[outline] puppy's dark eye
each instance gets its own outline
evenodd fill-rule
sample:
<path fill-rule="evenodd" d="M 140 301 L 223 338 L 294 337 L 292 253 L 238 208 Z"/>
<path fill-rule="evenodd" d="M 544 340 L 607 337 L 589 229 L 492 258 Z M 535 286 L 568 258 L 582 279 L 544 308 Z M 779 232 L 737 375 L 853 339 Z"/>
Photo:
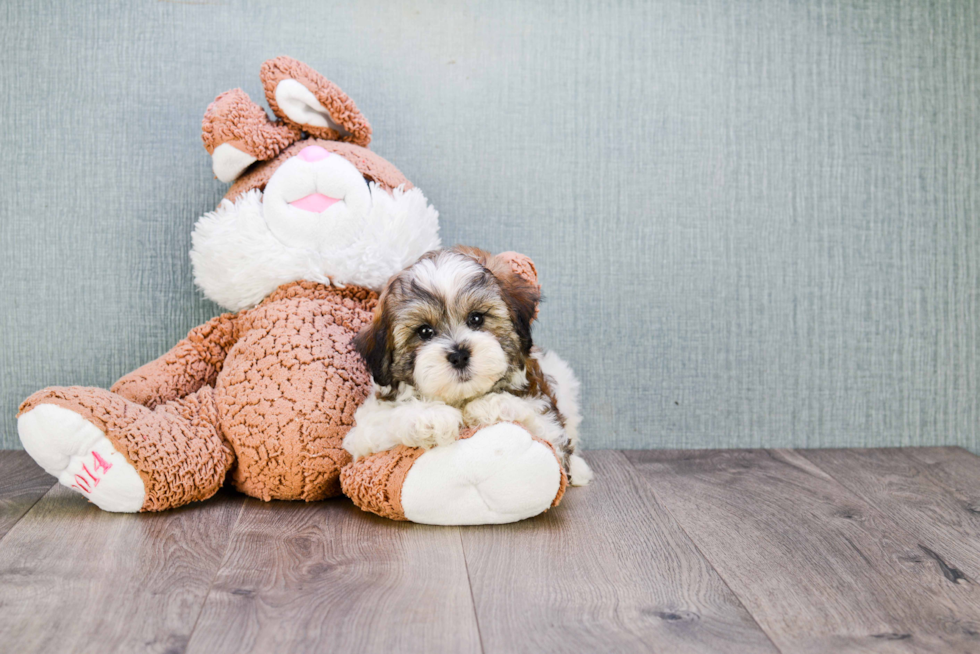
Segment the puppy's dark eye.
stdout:
<path fill-rule="evenodd" d="M 477 312 L 472 312 L 468 317 L 466 323 L 468 327 L 473 328 L 478 328 L 484 324 L 484 315 Z"/>
<path fill-rule="evenodd" d="M 427 341 L 434 337 L 435 331 L 431 326 L 427 325 L 422 325 L 417 329 L 417 333 L 420 339 L 424 341 Z"/>

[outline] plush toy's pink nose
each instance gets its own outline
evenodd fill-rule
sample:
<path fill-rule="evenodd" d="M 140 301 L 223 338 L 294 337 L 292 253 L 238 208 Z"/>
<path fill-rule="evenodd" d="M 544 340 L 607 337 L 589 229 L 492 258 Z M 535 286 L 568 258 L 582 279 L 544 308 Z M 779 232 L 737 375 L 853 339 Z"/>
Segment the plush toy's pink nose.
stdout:
<path fill-rule="evenodd" d="M 298 155 L 302 160 L 309 162 L 315 162 L 326 158 L 332 154 L 322 147 L 315 145 L 311 145 L 304 148 Z"/>

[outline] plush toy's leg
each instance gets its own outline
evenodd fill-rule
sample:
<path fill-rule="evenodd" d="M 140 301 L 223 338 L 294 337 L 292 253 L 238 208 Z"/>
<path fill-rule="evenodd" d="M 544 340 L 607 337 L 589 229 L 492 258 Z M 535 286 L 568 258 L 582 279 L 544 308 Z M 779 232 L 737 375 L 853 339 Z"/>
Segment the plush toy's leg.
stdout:
<path fill-rule="evenodd" d="M 500 423 L 464 433 L 461 439 L 451 444 L 426 450 L 401 446 L 363 458 L 345 467 L 340 476 L 343 490 L 360 508 L 392 519 L 439 525 L 495 524 L 513 522 L 537 515 L 558 504 L 567 485 L 567 478 L 552 447 L 546 442 L 534 438 L 524 428 L 512 423 Z"/>
<path fill-rule="evenodd" d="M 152 410 L 103 389 L 80 387 L 53 387 L 35 393 L 22 404 L 18 418 L 18 430 L 25 449 L 39 465 L 65 485 L 77 491 L 104 510 L 118 512 L 159 511 L 210 497 L 220 488 L 234 460 L 232 451 L 216 432 L 217 414 L 210 387 L 205 387 L 187 397 L 160 405 Z"/>

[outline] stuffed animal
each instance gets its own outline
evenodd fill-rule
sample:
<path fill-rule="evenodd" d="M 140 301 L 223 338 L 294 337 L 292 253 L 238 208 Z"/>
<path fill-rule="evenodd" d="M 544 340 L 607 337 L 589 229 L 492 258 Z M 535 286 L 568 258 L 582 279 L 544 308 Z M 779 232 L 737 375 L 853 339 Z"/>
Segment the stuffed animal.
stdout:
<path fill-rule="evenodd" d="M 53 386 L 31 395 L 20 407 L 17 426 L 25 450 L 48 472 L 107 512 L 161 511 L 211 497 L 227 480 L 242 493 L 264 500 L 320 500 L 346 493 L 361 508 L 391 518 L 438 524 L 506 523 L 540 513 L 559 502 L 568 480 L 553 450 L 515 423 L 502 423 L 469 430 L 452 444 L 426 449 L 400 446 L 354 460 L 341 446 L 359 405 L 371 393 L 371 376 L 351 343 L 356 333 L 370 323 L 379 290 L 389 277 L 440 245 L 437 213 L 397 168 L 368 149 L 372 129 L 349 96 L 310 67 L 285 56 L 263 64 L 261 79 L 275 122 L 239 88 L 219 95 L 206 111 L 201 134 L 218 179 L 233 183 L 219 206 L 199 219 L 193 234 L 191 255 L 196 283 L 205 295 L 230 311 L 194 329 L 166 354 L 119 379 L 110 389 Z M 536 272 L 527 257 L 507 255 L 516 270 L 536 283 Z"/>

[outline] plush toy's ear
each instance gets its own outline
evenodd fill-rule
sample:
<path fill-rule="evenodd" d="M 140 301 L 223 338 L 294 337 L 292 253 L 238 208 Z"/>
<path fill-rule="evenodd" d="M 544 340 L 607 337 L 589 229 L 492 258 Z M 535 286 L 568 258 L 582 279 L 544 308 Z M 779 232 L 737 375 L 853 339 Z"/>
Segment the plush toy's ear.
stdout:
<path fill-rule="evenodd" d="M 518 275 L 540 292 L 540 285 L 536 268 L 532 260 L 525 255 L 515 252 L 510 251 L 498 254 L 495 258 L 509 267 L 513 273 Z"/>
<path fill-rule="evenodd" d="M 273 112 L 284 121 L 318 138 L 349 142 L 366 148 L 371 141 L 371 127 L 352 100 L 338 87 L 307 65 L 292 58 L 281 56 L 264 62 L 260 75 L 269 105 Z"/>
<path fill-rule="evenodd" d="M 355 349 L 365 362 L 376 384 L 380 386 L 390 386 L 392 382 L 391 375 L 391 364 L 390 341 L 391 331 L 389 322 L 383 309 L 383 304 L 379 302 L 377 312 L 371 324 L 361 330 L 354 340 Z"/>
<path fill-rule="evenodd" d="M 202 123 L 202 139 L 208 152 L 212 157 L 213 170 L 217 178 L 225 182 L 232 182 L 249 166 L 257 160 L 267 160 L 276 156 L 280 151 L 300 138 L 302 132 L 297 128 L 287 124 L 271 122 L 263 109 L 251 100 L 247 94 L 239 88 L 220 94 L 208 107 Z"/>

